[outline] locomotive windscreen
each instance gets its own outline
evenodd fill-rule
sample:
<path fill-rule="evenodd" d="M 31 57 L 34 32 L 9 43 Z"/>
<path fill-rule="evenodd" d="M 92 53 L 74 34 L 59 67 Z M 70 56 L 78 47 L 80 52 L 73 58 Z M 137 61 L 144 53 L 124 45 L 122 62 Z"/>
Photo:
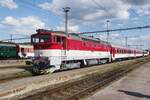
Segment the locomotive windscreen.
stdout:
<path fill-rule="evenodd" d="M 50 35 L 34 35 L 33 37 L 32 35 L 31 41 L 33 44 L 36 43 L 46 43 L 50 42 Z"/>

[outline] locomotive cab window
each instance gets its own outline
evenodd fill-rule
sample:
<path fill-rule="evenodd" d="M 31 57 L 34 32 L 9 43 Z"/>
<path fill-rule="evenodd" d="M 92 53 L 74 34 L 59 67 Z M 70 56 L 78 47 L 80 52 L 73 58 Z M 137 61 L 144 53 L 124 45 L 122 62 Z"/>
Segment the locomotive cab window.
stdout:
<path fill-rule="evenodd" d="M 50 36 L 48 35 L 35 35 L 37 36 L 32 36 L 32 41 L 31 39 L 32 43 L 46 43 L 50 42 Z"/>

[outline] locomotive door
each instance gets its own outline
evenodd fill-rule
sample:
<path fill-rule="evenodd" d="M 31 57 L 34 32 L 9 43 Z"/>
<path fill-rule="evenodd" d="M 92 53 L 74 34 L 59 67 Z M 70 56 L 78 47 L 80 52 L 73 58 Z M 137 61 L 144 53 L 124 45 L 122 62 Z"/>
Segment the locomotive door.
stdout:
<path fill-rule="evenodd" d="M 111 47 L 111 54 L 112 60 L 115 60 L 115 48 Z"/>
<path fill-rule="evenodd" d="M 62 45 L 61 56 L 63 61 L 66 60 L 67 54 L 67 48 L 66 41 L 66 37 L 62 37 Z"/>

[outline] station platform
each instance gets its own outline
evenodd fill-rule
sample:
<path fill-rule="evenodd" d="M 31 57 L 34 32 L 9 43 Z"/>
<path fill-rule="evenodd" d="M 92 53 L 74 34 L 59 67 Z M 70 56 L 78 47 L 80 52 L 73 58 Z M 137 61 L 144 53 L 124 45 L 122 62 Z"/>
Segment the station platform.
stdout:
<path fill-rule="evenodd" d="M 102 90 L 101 90 L 97 92 L 93 95 L 87 98 L 86 100 L 150 100 L 150 62 L 148 63 L 147 63 L 143 65 L 139 68 L 130 73 L 126 76 L 115 82 L 110 85 Z"/>

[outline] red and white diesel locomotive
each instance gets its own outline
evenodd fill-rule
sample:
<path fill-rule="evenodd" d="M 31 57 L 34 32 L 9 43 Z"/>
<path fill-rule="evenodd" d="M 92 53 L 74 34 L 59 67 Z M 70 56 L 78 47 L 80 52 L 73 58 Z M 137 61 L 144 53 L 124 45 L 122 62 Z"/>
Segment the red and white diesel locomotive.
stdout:
<path fill-rule="evenodd" d="M 31 37 L 31 41 L 34 46 L 34 56 L 35 56 L 32 63 L 33 63 L 33 72 L 38 73 L 46 73 L 53 72 L 57 70 L 61 70 L 75 68 L 79 67 L 84 66 L 99 64 L 113 61 L 119 59 L 123 59 L 139 57 L 143 56 L 143 55 L 142 51 L 140 51 L 133 49 L 118 46 L 114 46 L 106 42 L 96 38 L 93 38 L 77 34 L 73 33 L 67 35 L 66 33 L 59 31 L 51 31 L 47 30 L 39 29 L 35 35 L 34 33 Z"/>

